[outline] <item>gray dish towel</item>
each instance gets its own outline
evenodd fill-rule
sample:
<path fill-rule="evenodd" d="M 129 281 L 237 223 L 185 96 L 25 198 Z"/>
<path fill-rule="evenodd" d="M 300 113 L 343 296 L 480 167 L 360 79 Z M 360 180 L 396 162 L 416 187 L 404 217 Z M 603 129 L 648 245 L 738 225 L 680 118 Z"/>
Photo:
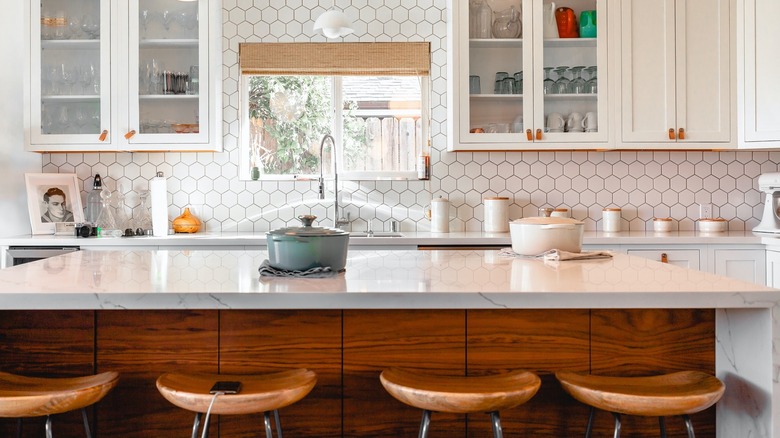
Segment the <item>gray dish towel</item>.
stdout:
<path fill-rule="evenodd" d="M 608 251 L 585 251 L 578 253 L 576 253 L 555 249 L 550 250 L 535 256 L 526 256 L 515 253 L 511 248 L 503 248 L 499 251 L 499 255 L 508 257 L 531 258 L 540 258 L 547 261 L 584 260 L 610 258 L 612 257 L 612 253 Z"/>
<path fill-rule="evenodd" d="M 259 268 L 259 272 L 262 277 L 290 277 L 313 278 L 326 278 L 338 275 L 339 271 L 333 271 L 331 267 L 316 267 L 303 271 L 299 271 L 295 270 L 293 271 L 278 269 L 271 266 L 269 260 L 265 259 Z"/>

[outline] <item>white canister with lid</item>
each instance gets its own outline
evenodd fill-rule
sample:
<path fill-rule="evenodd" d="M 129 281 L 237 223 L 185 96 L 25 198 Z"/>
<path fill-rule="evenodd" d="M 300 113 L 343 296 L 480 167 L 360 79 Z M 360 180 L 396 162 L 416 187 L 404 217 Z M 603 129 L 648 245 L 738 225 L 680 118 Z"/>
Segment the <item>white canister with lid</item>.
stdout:
<path fill-rule="evenodd" d="M 604 208 L 602 214 L 602 231 L 604 232 L 611 233 L 620 232 L 621 228 L 621 208 Z"/>
<path fill-rule="evenodd" d="M 673 219 L 667 217 L 663 218 L 653 218 L 653 227 L 655 232 L 659 233 L 672 231 L 673 227 Z"/>
<path fill-rule="evenodd" d="M 432 199 L 431 204 L 431 232 L 438 233 L 449 233 L 449 223 L 450 219 L 449 216 L 450 204 L 447 198 L 440 197 Z"/>
<path fill-rule="evenodd" d="M 567 218 L 571 217 L 570 212 L 568 208 L 555 208 L 550 215 L 552 217 L 562 217 Z"/>
<path fill-rule="evenodd" d="M 508 215 L 509 201 L 509 197 L 490 197 L 484 199 L 484 232 L 509 232 L 509 219 Z"/>

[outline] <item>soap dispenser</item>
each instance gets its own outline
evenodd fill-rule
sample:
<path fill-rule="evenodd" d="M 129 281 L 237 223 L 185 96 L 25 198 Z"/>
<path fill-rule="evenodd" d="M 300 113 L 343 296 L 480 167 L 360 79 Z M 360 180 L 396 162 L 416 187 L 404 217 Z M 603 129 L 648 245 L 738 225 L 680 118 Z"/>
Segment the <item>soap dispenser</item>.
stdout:
<path fill-rule="evenodd" d="M 100 195 L 102 190 L 102 180 L 100 174 L 95 174 L 92 189 L 86 196 L 86 205 L 85 220 L 93 225 L 96 224 L 98 218 L 102 209 L 102 203 Z"/>

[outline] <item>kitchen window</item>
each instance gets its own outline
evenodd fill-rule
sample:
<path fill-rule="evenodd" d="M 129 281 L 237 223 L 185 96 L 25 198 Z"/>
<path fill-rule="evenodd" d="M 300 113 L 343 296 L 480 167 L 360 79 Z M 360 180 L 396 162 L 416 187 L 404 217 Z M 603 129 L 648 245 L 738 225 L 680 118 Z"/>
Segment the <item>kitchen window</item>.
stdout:
<path fill-rule="evenodd" d="M 430 43 L 247 43 L 240 45 L 241 91 L 240 175 L 242 179 L 309 179 L 319 176 L 321 163 L 325 165 L 324 174 L 332 174 L 334 163 L 338 163 L 339 177 L 353 180 L 401 178 L 417 178 L 417 156 L 429 154 L 429 83 Z M 327 133 L 335 138 L 335 151 L 327 141 L 320 152 L 321 141 Z"/>

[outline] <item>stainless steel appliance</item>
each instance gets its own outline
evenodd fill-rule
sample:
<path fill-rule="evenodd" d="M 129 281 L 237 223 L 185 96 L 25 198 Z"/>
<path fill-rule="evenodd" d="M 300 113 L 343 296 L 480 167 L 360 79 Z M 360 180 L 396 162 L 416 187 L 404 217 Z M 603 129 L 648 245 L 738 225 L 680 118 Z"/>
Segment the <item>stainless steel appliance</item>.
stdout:
<path fill-rule="evenodd" d="M 39 260 L 80 250 L 80 246 L 9 246 L 7 250 L 7 266 L 15 266 Z"/>

